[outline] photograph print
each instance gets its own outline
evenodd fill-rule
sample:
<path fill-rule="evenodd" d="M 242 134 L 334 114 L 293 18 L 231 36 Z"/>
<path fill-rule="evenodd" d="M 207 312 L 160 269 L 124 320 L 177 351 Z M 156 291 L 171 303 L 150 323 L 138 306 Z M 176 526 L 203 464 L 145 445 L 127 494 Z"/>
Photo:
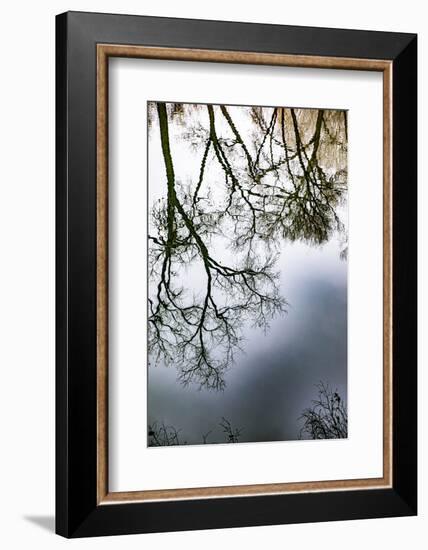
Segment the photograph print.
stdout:
<path fill-rule="evenodd" d="M 348 192 L 347 181 L 348 113 L 344 110 L 274 106 L 248 106 L 150 101 L 147 105 L 148 159 L 148 329 L 147 446 L 153 447 L 348 438 L 347 386 L 347 324 Z"/>

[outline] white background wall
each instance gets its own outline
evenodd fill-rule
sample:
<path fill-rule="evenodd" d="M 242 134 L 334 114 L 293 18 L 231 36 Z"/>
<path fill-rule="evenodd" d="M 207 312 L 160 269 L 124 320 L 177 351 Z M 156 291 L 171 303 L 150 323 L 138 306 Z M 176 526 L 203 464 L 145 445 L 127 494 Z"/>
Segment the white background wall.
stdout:
<path fill-rule="evenodd" d="M 67 544 L 77 548 L 136 548 L 145 545 L 154 549 L 172 547 L 176 549 L 210 548 L 242 546 L 246 548 L 357 549 L 379 545 L 390 550 L 406 547 L 414 549 L 425 548 L 428 529 L 427 478 L 422 467 L 420 473 L 420 517 L 413 518 L 283 526 L 68 541 L 53 535 L 54 489 L 54 15 L 67 10 L 79 10 L 286 24 L 398 31 L 419 33 L 420 99 L 425 78 L 422 65 L 426 58 L 426 40 L 428 25 L 423 3 L 418 0 L 345 2 L 336 0 L 295 2 L 272 0 L 260 2 L 217 0 L 213 2 L 165 0 L 147 3 L 128 0 L 39 2 L 8 2 L 3 4 L 0 19 L 1 60 L 0 67 L 0 366 L 0 544 L 4 549 L 27 548 L 60 548 Z M 421 435 L 426 431 L 427 409 L 423 398 L 427 390 L 423 351 L 425 294 L 420 288 L 420 400 L 420 465 L 426 462 L 426 442 Z M 422 212 L 427 212 L 426 194 L 423 190 L 426 110 L 420 101 L 420 173 L 420 228 L 423 229 Z M 426 275 L 422 254 L 424 239 L 420 235 L 420 282 Z"/>

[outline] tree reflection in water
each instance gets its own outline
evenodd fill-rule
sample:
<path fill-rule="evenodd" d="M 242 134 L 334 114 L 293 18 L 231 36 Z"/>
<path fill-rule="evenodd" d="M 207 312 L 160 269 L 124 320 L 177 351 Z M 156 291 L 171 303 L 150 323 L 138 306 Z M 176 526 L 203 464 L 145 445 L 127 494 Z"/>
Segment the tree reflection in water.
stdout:
<path fill-rule="evenodd" d="M 338 231 L 346 243 L 346 231 L 339 214 L 347 194 L 347 113 L 343 111 L 164 103 L 149 103 L 150 140 L 160 138 L 163 162 L 162 196 L 151 206 L 149 226 L 149 356 L 152 363 L 160 362 L 177 367 L 179 380 L 185 385 L 195 382 L 202 388 L 220 390 L 225 387 L 224 374 L 233 363 L 235 353 L 242 348 L 242 327 L 247 323 L 267 331 L 271 319 L 286 312 L 287 300 L 280 292 L 276 265 L 281 242 L 300 240 L 318 247 Z M 181 128 L 180 136 L 199 156 L 197 178 L 184 184 L 182 175 L 176 172 L 171 130 L 174 125 Z M 186 287 L 186 273 L 192 269 L 199 274 L 200 288 Z M 245 135 L 237 121 L 246 118 Z"/>

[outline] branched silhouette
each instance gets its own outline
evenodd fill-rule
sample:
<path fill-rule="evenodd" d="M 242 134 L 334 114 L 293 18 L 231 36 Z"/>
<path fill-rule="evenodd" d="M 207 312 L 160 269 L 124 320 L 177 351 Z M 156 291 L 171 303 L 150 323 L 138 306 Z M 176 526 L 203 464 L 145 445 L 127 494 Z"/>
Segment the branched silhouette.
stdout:
<path fill-rule="evenodd" d="M 321 382 L 317 385 L 318 389 L 318 399 L 312 401 L 313 406 L 304 410 L 300 418 L 303 422 L 303 426 L 300 432 L 300 439 L 330 439 L 347 438 L 348 432 L 348 423 L 347 408 L 346 404 L 337 391 L 332 391 L 328 385 Z"/>
<path fill-rule="evenodd" d="M 188 441 L 181 441 L 179 438 L 179 434 L 181 430 L 177 430 L 174 426 L 167 425 L 163 422 L 156 421 L 148 425 L 148 446 L 154 447 L 163 446 L 169 446 L 188 445 Z M 239 443 L 239 438 L 244 429 L 234 428 L 230 421 L 223 417 L 222 417 L 219 425 L 225 435 L 225 443 Z M 201 443 L 206 444 L 214 444 L 219 443 L 216 441 L 208 441 L 208 438 L 212 432 L 211 430 L 201 436 Z"/>
<path fill-rule="evenodd" d="M 150 123 L 157 117 L 166 177 L 166 193 L 152 206 L 149 252 L 150 291 L 149 300 L 149 350 L 151 361 L 176 365 L 179 380 L 185 385 L 195 382 L 201 387 L 218 390 L 224 389 L 224 373 L 233 362 L 235 353 L 241 348 L 243 325 L 248 322 L 267 331 L 271 319 L 286 311 L 287 301 L 279 293 L 276 265 L 279 241 L 300 239 L 313 244 L 322 244 L 336 231 L 345 232 L 337 211 L 346 194 L 346 137 L 347 131 L 346 112 L 336 111 L 271 108 L 245 108 L 253 127 L 253 142 L 247 143 L 226 106 L 153 103 L 149 105 Z M 185 136 L 195 149 L 202 147 L 198 179 L 185 186 L 176 175 L 170 141 L 169 118 L 180 121 Z M 185 269 L 194 268 L 204 283 L 203 290 L 192 291 L 184 287 Z M 218 244 L 232 252 L 233 260 L 227 260 L 227 255 L 219 257 Z M 215 173 L 214 182 L 206 175 Z M 221 173 L 224 181 L 216 181 Z M 196 122 L 191 109 L 197 112 Z"/>
<path fill-rule="evenodd" d="M 171 426 L 167 426 L 164 422 L 160 423 L 156 421 L 148 425 L 148 446 L 168 446 L 185 445 L 187 442 L 180 442 L 179 435 L 179 431 L 177 431 L 175 427 Z"/>
<path fill-rule="evenodd" d="M 177 188 L 170 146 L 166 105 L 158 102 L 157 107 L 163 156 L 167 179 L 167 199 L 155 206 L 152 212 L 152 221 L 157 230 L 157 236 L 148 236 L 151 242 L 149 255 L 151 276 L 157 278 L 156 295 L 149 298 L 149 351 L 154 356 L 179 367 L 179 379 L 184 385 L 196 380 L 202 387 L 221 390 L 224 386 L 223 372 L 233 361 L 234 352 L 238 349 L 241 338 L 239 332 L 245 318 L 249 318 L 255 325 L 266 328 L 270 319 L 284 309 L 285 301 L 279 294 L 276 282 L 278 275 L 274 270 L 275 256 L 269 255 L 261 259 L 248 253 L 240 264 L 226 265 L 214 257 L 209 248 L 209 243 L 218 223 L 217 216 L 205 213 L 199 205 L 198 194 L 203 176 L 204 160 L 202 161 L 200 178 L 192 198 L 188 192 Z M 206 288 L 201 295 L 191 296 L 176 282 L 177 268 L 198 259 L 205 274 Z"/>
<path fill-rule="evenodd" d="M 347 186 L 346 153 L 347 148 L 345 130 L 346 111 L 305 110 L 278 108 L 272 109 L 271 119 L 265 120 L 266 109 L 253 108 L 252 113 L 253 119 L 260 130 L 255 136 L 254 145 L 260 165 L 265 166 L 252 190 L 252 194 L 258 198 L 263 207 L 259 231 L 268 239 L 280 236 L 290 240 L 302 239 L 309 243 L 320 244 L 328 240 L 334 231 L 345 230 L 336 210 L 346 196 Z"/>
<path fill-rule="evenodd" d="M 223 417 L 222 418 L 220 424 L 218 424 L 222 427 L 224 434 L 225 432 L 226 438 L 228 443 L 235 443 L 239 442 L 239 438 L 242 433 L 242 429 L 233 428 L 233 427 L 229 421 Z"/>

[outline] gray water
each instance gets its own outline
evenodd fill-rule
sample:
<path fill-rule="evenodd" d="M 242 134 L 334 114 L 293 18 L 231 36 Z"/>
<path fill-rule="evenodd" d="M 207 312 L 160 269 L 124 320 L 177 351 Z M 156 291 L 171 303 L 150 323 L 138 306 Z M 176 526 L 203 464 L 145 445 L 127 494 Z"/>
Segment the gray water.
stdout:
<path fill-rule="evenodd" d="M 303 424 L 299 417 L 317 396 L 316 383 L 326 382 L 346 400 L 347 392 L 347 261 L 339 256 L 343 245 L 340 235 L 333 235 L 328 241 L 320 245 L 308 244 L 302 241 L 282 242 L 278 245 L 278 257 L 276 268 L 280 273 L 278 284 L 280 293 L 287 301 L 286 313 L 271 320 L 269 329 L 264 331 L 247 323 L 242 332 L 244 339 L 243 351 L 236 354 L 234 363 L 230 365 L 224 377 L 225 387 L 223 391 L 200 389 L 196 382 L 185 387 L 179 383 L 174 365 L 165 366 L 164 361 L 150 362 L 148 380 L 148 422 L 173 426 L 179 433 L 180 443 L 195 444 L 202 443 L 202 435 L 210 432 L 206 439 L 210 443 L 225 442 L 225 437 L 219 424 L 224 417 L 240 431 L 239 442 L 297 440 Z M 170 125 L 171 147 L 176 175 L 183 181 L 193 181 L 197 176 L 201 152 L 183 139 L 183 126 L 173 121 Z M 165 173 L 158 126 L 154 122 L 149 133 L 149 204 L 153 204 L 166 193 Z M 189 288 L 197 289 L 200 285 L 201 270 L 187 265 L 181 275 Z M 213 158 L 208 164 L 209 174 L 214 187 L 219 176 Z M 242 128 L 249 123 L 235 115 Z M 342 209 L 341 215 L 345 219 L 346 205 Z M 230 251 L 223 250 L 223 255 L 231 255 Z M 220 241 L 214 246 L 221 247 Z"/>

